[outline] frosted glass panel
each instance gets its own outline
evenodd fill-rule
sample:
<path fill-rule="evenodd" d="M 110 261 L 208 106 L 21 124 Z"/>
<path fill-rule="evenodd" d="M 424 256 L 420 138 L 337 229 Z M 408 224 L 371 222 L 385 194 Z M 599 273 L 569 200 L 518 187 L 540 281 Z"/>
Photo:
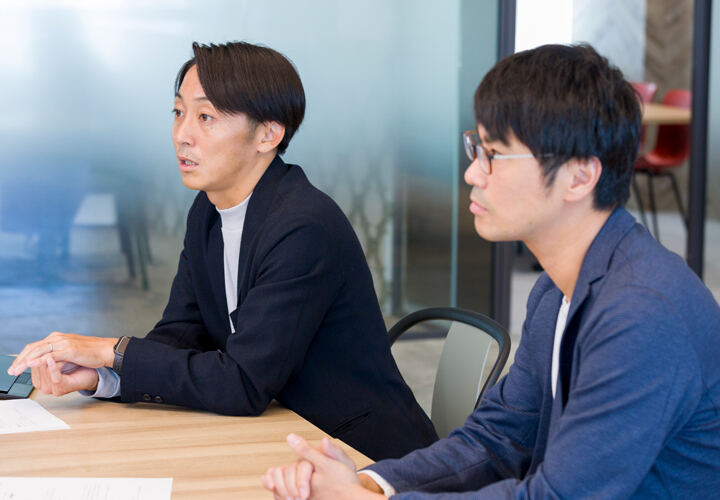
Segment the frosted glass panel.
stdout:
<path fill-rule="evenodd" d="M 0 3 L 0 54 L 2 107 L 0 118 L 0 316 L 12 318 L 12 327 L 0 340 L 0 350 L 14 350 L 27 335 L 34 338 L 55 329 L 98 334 L 144 334 L 160 316 L 175 269 L 188 207 L 195 194 L 181 185 L 170 138 L 173 83 L 178 67 L 191 56 L 191 42 L 242 40 L 265 44 L 287 55 L 299 69 L 307 94 L 307 117 L 285 155 L 285 161 L 302 165 L 314 183 L 333 197 L 350 218 L 365 250 L 384 310 L 451 303 L 452 212 L 457 204 L 459 131 L 473 123 L 463 123 L 457 107 L 471 104 L 471 95 L 460 95 L 461 13 L 465 1 L 376 1 L 355 2 L 279 0 L 270 4 L 242 1 L 183 2 L 6 0 Z M 494 55 L 495 46 L 473 48 L 483 69 Z"/>

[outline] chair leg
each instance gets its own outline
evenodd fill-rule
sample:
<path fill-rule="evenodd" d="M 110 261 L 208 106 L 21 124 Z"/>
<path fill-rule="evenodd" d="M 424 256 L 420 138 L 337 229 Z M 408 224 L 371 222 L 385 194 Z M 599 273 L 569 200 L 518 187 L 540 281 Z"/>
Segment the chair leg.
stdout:
<path fill-rule="evenodd" d="M 134 254 L 131 237 L 129 231 L 129 229 L 125 223 L 119 223 L 118 228 L 121 244 L 121 250 L 125 255 L 127 263 L 128 271 L 130 278 L 133 279 L 136 277 L 136 272 Z"/>
<path fill-rule="evenodd" d="M 665 172 L 665 175 L 670 178 L 671 184 L 682 219 L 687 231 L 688 223 L 687 215 L 684 209 L 681 198 L 679 188 L 677 184 L 675 176 L 670 172 Z"/>
<path fill-rule="evenodd" d="M 637 201 L 641 219 L 642 223 L 645 227 L 648 227 L 647 219 L 646 219 L 644 207 L 642 198 L 637 184 L 636 176 L 637 175 L 633 174 L 632 179 L 632 185 L 633 193 Z"/>
<path fill-rule="evenodd" d="M 137 248 L 138 258 L 138 265 L 140 272 L 142 289 L 147 291 L 149 288 L 149 282 L 147 272 L 147 258 L 145 246 L 142 241 L 142 237 L 138 233 L 136 228 L 135 235 L 135 240 Z"/>
<path fill-rule="evenodd" d="M 129 275 L 131 280 L 134 280 L 136 276 L 136 270 L 130 225 L 128 219 L 128 215 L 121 204 L 117 194 L 115 196 L 115 202 L 117 221 L 117 226 L 121 248 L 121 252 L 125 254 Z"/>
<path fill-rule="evenodd" d="M 139 246 L 142 247 L 145 260 L 149 264 L 153 263 L 149 239 L 149 233 L 147 225 L 144 207 L 139 201 L 138 203 L 136 218 L 137 233 L 139 240 Z"/>
<path fill-rule="evenodd" d="M 648 189 L 650 201 L 650 206 L 652 214 L 653 222 L 653 226 L 655 239 L 659 242 L 660 240 L 659 230 L 657 218 L 657 213 L 653 185 L 653 179 L 654 175 L 652 172 L 648 172 Z"/>

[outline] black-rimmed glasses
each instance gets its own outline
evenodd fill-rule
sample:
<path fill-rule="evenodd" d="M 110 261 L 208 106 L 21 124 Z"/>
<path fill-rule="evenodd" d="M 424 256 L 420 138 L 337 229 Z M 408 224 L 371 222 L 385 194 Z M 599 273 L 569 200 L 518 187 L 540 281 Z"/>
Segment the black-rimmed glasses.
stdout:
<path fill-rule="evenodd" d="M 487 175 L 491 175 L 492 171 L 492 160 L 519 159 L 524 159 L 533 158 L 534 154 L 518 154 L 508 155 L 496 153 L 491 153 L 483 147 L 479 138 L 477 131 L 473 130 L 469 130 L 462 133 L 462 138 L 466 154 L 470 161 L 474 161 L 478 157 L 481 170 Z M 553 156 L 549 154 L 542 157 Z"/>

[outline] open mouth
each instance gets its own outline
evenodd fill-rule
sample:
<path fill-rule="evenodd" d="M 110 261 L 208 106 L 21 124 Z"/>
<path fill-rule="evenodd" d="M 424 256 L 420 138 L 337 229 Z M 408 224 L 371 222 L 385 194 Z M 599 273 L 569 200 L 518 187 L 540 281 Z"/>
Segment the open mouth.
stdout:
<path fill-rule="evenodd" d="M 189 172 L 194 170 L 198 166 L 198 162 L 196 162 L 186 157 L 178 156 L 178 164 L 181 171 L 185 172 Z"/>

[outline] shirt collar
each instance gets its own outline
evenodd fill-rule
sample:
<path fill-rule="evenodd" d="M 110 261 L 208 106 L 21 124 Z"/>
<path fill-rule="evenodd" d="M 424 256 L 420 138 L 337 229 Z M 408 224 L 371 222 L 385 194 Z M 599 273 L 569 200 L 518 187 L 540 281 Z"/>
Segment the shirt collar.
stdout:
<path fill-rule="evenodd" d="M 226 209 L 218 209 L 216 208 L 221 218 L 222 228 L 227 230 L 242 229 L 249 201 L 252 195 L 252 191 L 251 194 L 239 204 Z"/>

